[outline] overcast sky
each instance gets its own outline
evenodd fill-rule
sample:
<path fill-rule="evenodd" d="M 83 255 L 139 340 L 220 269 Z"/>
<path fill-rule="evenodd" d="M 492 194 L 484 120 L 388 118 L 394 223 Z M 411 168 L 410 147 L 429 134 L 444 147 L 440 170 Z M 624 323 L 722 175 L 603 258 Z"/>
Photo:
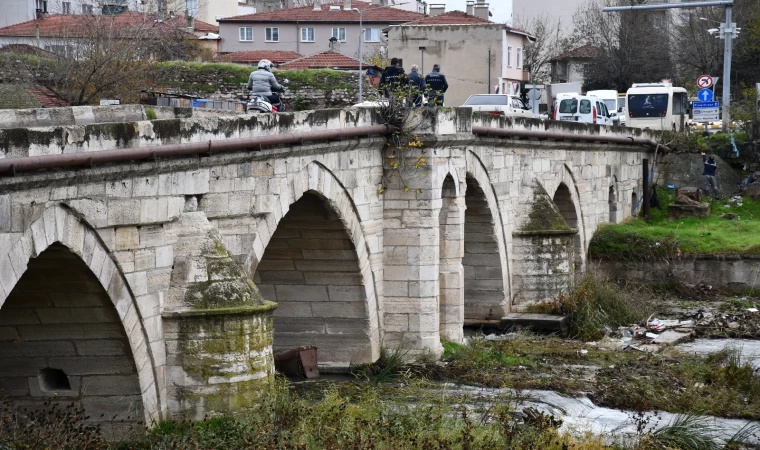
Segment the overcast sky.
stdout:
<path fill-rule="evenodd" d="M 494 16 L 489 19 L 498 23 L 506 23 L 508 19 L 508 5 L 512 2 L 507 2 L 500 0 L 491 0 L 489 3 L 490 10 L 493 15 Z M 461 11 L 466 11 L 466 0 L 437 0 L 431 3 L 443 3 L 446 4 L 446 11 L 458 10 Z M 428 0 L 428 5 L 432 2 Z"/>

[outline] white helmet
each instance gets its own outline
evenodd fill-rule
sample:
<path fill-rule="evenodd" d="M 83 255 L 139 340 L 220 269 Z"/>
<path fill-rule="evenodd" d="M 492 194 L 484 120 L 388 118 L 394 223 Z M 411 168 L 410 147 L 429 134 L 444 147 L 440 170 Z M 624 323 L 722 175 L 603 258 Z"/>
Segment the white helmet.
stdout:
<path fill-rule="evenodd" d="M 269 71 L 271 71 L 273 64 L 270 60 L 264 59 L 260 61 L 259 60 L 258 67 L 259 69 L 263 69 Z"/>

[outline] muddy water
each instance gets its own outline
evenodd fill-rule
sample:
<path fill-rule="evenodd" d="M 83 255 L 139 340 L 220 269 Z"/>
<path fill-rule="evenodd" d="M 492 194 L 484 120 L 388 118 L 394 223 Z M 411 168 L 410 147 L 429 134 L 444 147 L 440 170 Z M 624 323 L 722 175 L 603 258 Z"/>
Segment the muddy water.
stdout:
<path fill-rule="evenodd" d="M 473 406 L 479 406 L 499 398 L 520 398 L 519 403 L 514 404 L 517 409 L 533 407 L 546 414 L 550 414 L 564 421 L 560 430 L 570 432 L 589 432 L 604 436 L 611 443 L 629 438 L 634 439 L 636 434 L 635 412 L 596 406 L 587 397 L 569 397 L 553 391 L 533 390 L 524 390 L 517 392 L 505 389 L 485 388 L 448 383 L 440 383 L 438 388 L 428 388 L 432 393 L 448 396 L 465 396 L 471 401 Z M 729 348 L 741 348 L 743 358 L 760 371 L 760 341 L 752 340 L 718 339 L 699 339 L 692 342 L 676 346 L 680 351 L 703 356 Z M 720 441 L 725 441 L 750 422 L 746 420 L 706 417 L 707 421 L 718 431 L 715 438 Z M 323 387 L 325 382 L 355 382 L 356 380 L 347 376 L 332 376 L 326 379 L 294 383 L 297 389 L 318 390 Z M 657 415 L 648 423 L 647 430 L 655 429 L 669 424 L 676 418 L 675 414 L 664 412 L 648 412 L 649 416 Z M 457 401 L 461 401 L 461 397 L 457 397 Z"/>
<path fill-rule="evenodd" d="M 684 353 L 705 356 L 709 354 L 729 349 L 737 349 L 741 351 L 741 357 L 744 362 L 749 362 L 756 370 L 760 370 L 760 340 L 722 339 L 697 339 L 691 342 L 679 345 L 675 348 Z"/>

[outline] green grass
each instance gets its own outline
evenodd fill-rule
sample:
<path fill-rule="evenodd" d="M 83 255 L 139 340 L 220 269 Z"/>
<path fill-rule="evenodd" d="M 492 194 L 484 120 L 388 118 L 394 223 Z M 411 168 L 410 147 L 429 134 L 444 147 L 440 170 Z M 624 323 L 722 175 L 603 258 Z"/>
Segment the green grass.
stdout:
<path fill-rule="evenodd" d="M 675 192 L 670 190 L 661 189 L 657 192 L 663 209 L 650 209 L 651 218 L 649 222 L 639 219 L 630 220 L 622 224 L 602 226 L 598 229 L 589 245 L 589 258 L 612 258 L 628 260 L 647 260 L 675 257 L 679 248 L 683 255 L 702 254 L 720 255 L 725 254 L 760 254 L 760 203 L 748 198 L 744 199 L 742 206 L 736 206 L 727 200 L 717 201 L 707 199 L 711 207 L 711 216 L 704 219 L 691 218 L 674 221 L 667 220 L 667 204 L 674 202 Z M 735 213 L 738 218 L 731 220 L 720 218 L 721 213 Z"/>

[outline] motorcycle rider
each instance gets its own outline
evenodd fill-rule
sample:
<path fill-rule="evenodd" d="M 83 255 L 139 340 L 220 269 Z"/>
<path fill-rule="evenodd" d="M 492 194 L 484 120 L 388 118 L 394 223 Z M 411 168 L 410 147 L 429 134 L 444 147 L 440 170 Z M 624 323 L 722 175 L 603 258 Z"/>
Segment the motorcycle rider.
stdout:
<path fill-rule="evenodd" d="M 434 64 L 432 72 L 426 75 L 425 82 L 429 91 L 428 98 L 428 104 L 430 105 L 443 106 L 444 98 L 444 94 L 448 88 L 448 83 L 444 74 L 440 72 L 440 64 Z"/>
<path fill-rule="evenodd" d="M 279 105 L 281 110 L 281 101 L 279 95 L 275 92 L 284 92 L 285 88 L 278 83 L 275 76 L 271 71 L 273 64 L 271 61 L 264 59 L 258 62 L 258 70 L 251 72 L 248 82 L 248 89 L 252 91 L 251 96 L 261 96 L 268 100 L 273 105 Z"/>

